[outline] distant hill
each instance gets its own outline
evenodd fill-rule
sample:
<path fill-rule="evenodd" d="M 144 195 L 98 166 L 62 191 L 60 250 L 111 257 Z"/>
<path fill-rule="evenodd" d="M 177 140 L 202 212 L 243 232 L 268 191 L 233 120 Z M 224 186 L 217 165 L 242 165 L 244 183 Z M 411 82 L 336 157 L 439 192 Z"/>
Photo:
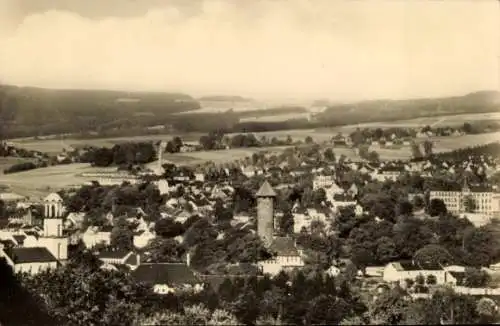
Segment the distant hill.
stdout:
<path fill-rule="evenodd" d="M 254 99 L 237 96 L 232 96 L 220 95 L 217 95 L 213 96 L 204 96 L 197 99 L 200 101 L 212 101 L 217 102 L 215 101 L 228 102 L 252 102 L 253 100 Z"/>
<path fill-rule="evenodd" d="M 199 103 L 190 96 L 185 94 L 173 93 L 145 92 L 133 92 L 98 90 L 62 90 L 0 85 L 0 118 L 6 120 L 5 115 L 9 116 L 10 123 L 8 128 L 4 128 L 4 134 L 11 136 L 39 135 L 59 133 L 70 133 L 84 131 L 91 131 L 118 126 L 122 121 L 131 120 L 133 124 L 139 125 L 163 124 L 168 122 L 168 117 L 174 113 L 182 112 L 199 109 Z"/>
<path fill-rule="evenodd" d="M 325 111 L 317 115 L 316 119 L 328 125 L 334 125 L 353 124 L 365 122 L 388 121 L 402 120 L 426 117 L 473 113 L 499 112 L 500 108 L 500 92 L 492 91 L 479 91 L 462 96 L 400 100 L 373 100 L 354 103 L 330 105 Z"/>

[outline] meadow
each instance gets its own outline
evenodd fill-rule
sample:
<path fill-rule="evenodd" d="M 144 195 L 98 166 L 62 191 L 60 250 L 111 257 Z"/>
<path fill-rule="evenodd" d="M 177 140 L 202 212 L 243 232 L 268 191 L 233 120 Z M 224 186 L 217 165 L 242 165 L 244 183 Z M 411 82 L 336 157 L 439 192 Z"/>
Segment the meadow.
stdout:
<path fill-rule="evenodd" d="M 250 117 L 240 118 L 239 121 L 240 123 L 245 122 L 277 122 L 290 120 L 297 119 L 308 119 L 310 115 L 311 114 L 307 112 L 305 113 L 293 113 L 279 114 L 266 116 L 256 117 Z"/>
<path fill-rule="evenodd" d="M 463 114 L 435 117 L 427 117 L 389 122 L 376 122 L 345 126 L 337 128 L 343 131 L 352 130 L 358 127 L 361 128 L 380 128 L 403 127 L 415 128 L 422 127 L 427 125 L 435 127 L 448 126 L 458 126 L 462 125 L 466 122 L 470 122 L 486 120 L 500 121 L 500 112 L 494 112 L 492 113 L 485 113 Z"/>
<path fill-rule="evenodd" d="M 50 154 L 56 154 L 60 153 L 65 149 L 67 150 L 73 147 L 82 147 L 87 145 L 97 147 L 112 147 L 117 144 L 128 142 L 140 142 L 159 141 L 163 140 L 167 141 L 173 138 L 173 135 L 146 135 L 144 136 L 125 137 L 107 138 L 100 138 L 78 139 L 68 137 L 63 139 L 36 139 L 32 138 L 14 139 L 11 142 L 16 146 L 30 150 L 34 150 L 44 152 Z M 180 135 L 184 141 L 198 141 L 201 134 L 195 133 L 186 134 Z"/>
<path fill-rule="evenodd" d="M 42 168 L 5 175 L 0 175 L 0 184 L 8 187 L 10 191 L 32 198 L 42 196 L 54 191 L 73 186 L 80 185 L 91 180 L 91 178 L 86 178 L 79 175 L 85 172 L 99 171 L 103 169 L 93 168 L 88 164 L 78 163 L 80 164 L 61 165 Z"/>

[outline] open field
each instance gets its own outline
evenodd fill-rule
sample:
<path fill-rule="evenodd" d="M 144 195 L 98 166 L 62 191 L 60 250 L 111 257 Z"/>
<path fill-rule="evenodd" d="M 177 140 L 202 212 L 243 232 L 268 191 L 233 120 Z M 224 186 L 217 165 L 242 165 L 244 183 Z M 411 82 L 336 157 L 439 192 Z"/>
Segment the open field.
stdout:
<path fill-rule="evenodd" d="M 394 127 L 422 127 L 426 125 L 439 126 L 460 125 L 466 122 L 470 122 L 482 120 L 493 120 L 500 121 L 500 111 L 499 113 L 467 114 L 449 116 L 424 118 L 397 121 L 393 122 L 376 122 L 364 124 L 342 126 L 330 128 L 309 129 L 297 130 L 285 130 L 255 133 L 257 136 L 276 137 L 280 139 L 285 139 L 289 134 L 293 139 L 298 138 L 302 140 L 309 136 L 320 142 L 328 140 L 337 132 L 349 133 L 357 128 L 372 127 L 374 128 L 379 127 L 383 128 Z M 147 135 L 145 136 L 122 137 L 108 138 L 74 139 L 69 137 L 65 139 L 36 139 L 32 138 L 14 139 L 12 141 L 15 145 L 29 150 L 37 150 L 51 154 L 60 153 L 64 147 L 67 149 L 73 146 L 80 146 L 87 145 L 112 147 L 116 144 L 131 141 L 150 141 L 167 140 L 171 139 L 174 135 Z M 292 113 L 284 115 L 277 115 L 262 117 L 265 121 L 281 121 L 285 116 L 288 120 L 294 117 L 303 117 L 305 113 Z M 200 133 L 191 133 L 179 135 L 184 141 L 197 141 L 202 134 Z M 245 118 L 246 121 L 252 121 L 253 118 Z"/>
<path fill-rule="evenodd" d="M 25 196 L 34 197 L 49 193 L 49 192 L 76 185 L 80 185 L 91 180 L 91 178 L 86 178 L 79 175 L 85 172 L 99 171 L 103 168 L 94 168 L 87 164 L 80 164 L 62 165 L 54 166 L 5 175 L 0 175 L 0 184 L 8 187 L 12 191 Z"/>
<path fill-rule="evenodd" d="M 500 132 L 492 132 L 494 133 L 489 133 L 474 135 L 468 135 L 452 137 L 435 137 L 433 140 L 435 143 L 434 147 L 436 152 L 437 151 L 441 152 L 445 151 L 449 151 L 465 147 L 484 144 L 494 142 L 500 141 Z"/>
<path fill-rule="evenodd" d="M 444 126 L 459 126 L 466 122 L 471 122 L 485 120 L 500 121 L 500 112 L 495 112 L 491 113 L 467 114 L 452 115 L 439 117 L 428 117 L 406 120 L 402 120 L 390 122 L 381 122 L 365 123 L 357 125 L 342 126 L 334 129 L 339 129 L 343 131 L 354 130 L 358 127 L 361 128 L 376 128 L 405 127 L 423 127 L 427 125 L 435 127 Z"/>
<path fill-rule="evenodd" d="M 125 137 L 107 138 L 77 139 L 66 138 L 68 139 L 42 139 L 44 140 L 29 138 L 31 139 L 17 139 L 11 141 L 14 145 L 29 150 L 35 150 L 51 154 L 61 153 L 62 149 L 68 149 L 74 146 L 79 146 L 89 145 L 99 147 L 111 147 L 119 143 L 132 142 L 139 142 L 158 141 L 163 140 L 167 141 L 173 138 L 176 135 L 148 135 L 144 136 Z M 198 141 L 201 134 L 185 134 L 180 135 L 184 141 Z"/>
<path fill-rule="evenodd" d="M 290 113 L 271 115 L 268 116 L 254 117 L 239 118 L 240 123 L 243 122 L 278 122 L 290 120 L 295 119 L 308 119 L 310 115 L 310 113 L 307 112 L 303 113 Z"/>
<path fill-rule="evenodd" d="M 211 161 L 215 163 L 220 164 L 237 160 L 243 159 L 248 156 L 251 157 L 253 153 L 265 151 L 269 151 L 279 153 L 289 146 L 275 146 L 273 147 L 264 147 L 242 148 L 238 148 L 226 150 L 208 151 L 201 151 L 186 153 L 164 154 L 163 159 L 163 163 L 171 163 L 181 165 L 196 165 Z M 148 166 L 154 166 L 158 163 L 156 160 L 155 162 L 148 164 Z"/>

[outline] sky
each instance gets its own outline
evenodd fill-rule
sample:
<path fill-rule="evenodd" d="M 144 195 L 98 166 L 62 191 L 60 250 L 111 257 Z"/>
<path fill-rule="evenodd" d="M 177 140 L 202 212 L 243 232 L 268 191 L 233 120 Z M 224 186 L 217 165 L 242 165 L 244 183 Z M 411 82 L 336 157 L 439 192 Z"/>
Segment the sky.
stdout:
<path fill-rule="evenodd" d="M 77 88 L 164 91 L 179 91 L 194 95 L 238 95 L 259 98 L 327 98 L 333 100 L 351 100 L 377 98 L 399 98 L 458 95 L 474 91 L 500 89 L 500 2 L 493 0 L 417 1 L 260 0 L 0 0 L 0 81 L 4 83 L 54 88 Z"/>

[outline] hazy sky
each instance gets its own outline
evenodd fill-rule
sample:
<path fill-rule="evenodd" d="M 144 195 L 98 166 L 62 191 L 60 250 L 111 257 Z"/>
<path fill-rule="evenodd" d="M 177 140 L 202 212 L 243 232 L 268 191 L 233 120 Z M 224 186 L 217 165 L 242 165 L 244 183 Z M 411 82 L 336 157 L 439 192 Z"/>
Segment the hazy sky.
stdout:
<path fill-rule="evenodd" d="M 370 98 L 437 96 L 489 89 L 499 89 L 500 7 L 497 0 L 438 1 L 244 0 L 0 0 L 0 80 L 6 83 L 47 87 L 82 88 L 105 88 L 135 90 L 181 91 L 195 95 L 222 94 L 261 97 L 324 97 L 336 100 Z"/>

